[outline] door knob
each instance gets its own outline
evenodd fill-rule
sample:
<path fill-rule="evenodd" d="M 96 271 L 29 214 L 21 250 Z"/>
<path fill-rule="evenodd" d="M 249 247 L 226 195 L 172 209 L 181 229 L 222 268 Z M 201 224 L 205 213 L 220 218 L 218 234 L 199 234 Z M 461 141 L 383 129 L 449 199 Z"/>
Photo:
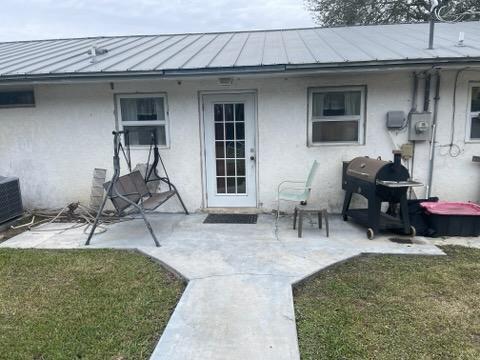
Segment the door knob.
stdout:
<path fill-rule="evenodd" d="M 253 156 L 250 156 L 250 160 L 255 160 L 255 156 L 251 155 Z"/>

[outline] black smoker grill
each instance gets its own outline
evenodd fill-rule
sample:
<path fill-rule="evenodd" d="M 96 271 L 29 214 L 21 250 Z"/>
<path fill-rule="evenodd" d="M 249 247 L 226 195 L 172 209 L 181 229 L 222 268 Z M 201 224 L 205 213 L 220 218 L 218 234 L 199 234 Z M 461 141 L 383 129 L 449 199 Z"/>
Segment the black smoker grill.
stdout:
<path fill-rule="evenodd" d="M 407 203 L 407 191 L 409 187 L 418 186 L 423 184 L 411 180 L 408 170 L 401 163 L 401 153 L 394 150 L 394 161 L 390 162 L 364 157 L 358 157 L 348 162 L 343 162 L 342 189 L 346 190 L 342 213 L 345 222 L 350 217 L 359 223 L 368 227 L 366 236 L 371 240 L 379 230 L 400 230 L 409 235 L 415 236 L 415 228 L 410 225 Z M 363 196 L 368 200 L 368 209 L 348 209 L 354 192 Z M 386 213 L 382 212 L 381 207 L 382 202 L 389 202 L 389 207 Z M 396 211 L 398 203 L 401 211 Z"/>

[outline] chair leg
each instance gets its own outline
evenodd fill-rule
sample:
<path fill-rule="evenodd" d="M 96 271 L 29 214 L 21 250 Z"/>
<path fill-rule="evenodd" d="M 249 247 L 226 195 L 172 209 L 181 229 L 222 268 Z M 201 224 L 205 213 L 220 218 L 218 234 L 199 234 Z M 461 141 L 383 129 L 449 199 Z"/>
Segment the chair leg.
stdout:
<path fill-rule="evenodd" d="M 298 237 L 300 238 L 302 237 L 303 223 L 303 211 L 300 210 L 298 216 Z"/>
<path fill-rule="evenodd" d="M 293 227 L 294 231 L 296 229 L 297 213 L 298 211 L 296 207 L 295 206 L 293 217 Z"/>
<path fill-rule="evenodd" d="M 328 217 L 328 213 L 325 209 L 324 213 L 325 223 L 326 232 L 326 236 L 329 237 L 329 226 Z"/>
<path fill-rule="evenodd" d="M 318 223 L 319 229 L 322 229 L 322 211 L 319 211 L 317 215 L 318 215 Z"/>

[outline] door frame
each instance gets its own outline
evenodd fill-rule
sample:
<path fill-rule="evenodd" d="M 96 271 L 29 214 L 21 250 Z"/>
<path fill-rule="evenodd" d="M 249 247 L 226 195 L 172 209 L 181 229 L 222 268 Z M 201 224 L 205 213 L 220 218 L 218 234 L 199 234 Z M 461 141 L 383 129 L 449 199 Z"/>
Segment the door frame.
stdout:
<path fill-rule="evenodd" d="M 202 175 L 202 209 L 222 209 L 222 207 L 208 207 L 207 175 L 206 156 L 207 156 L 206 149 L 206 140 L 204 110 L 204 100 L 205 96 L 220 95 L 218 96 L 227 95 L 232 95 L 247 94 L 252 95 L 253 102 L 254 140 L 254 144 L 255 150 L 254 154 L 255 158 L 255 208 L 259 208 L 259 198 L 258 194 L 259 188 L 259 157 L 258 114 L 258 110 L 257 89 L 247 89 L 243 90 L 203 90 L 198 92 L 198 103 L 200 126 L 200 147 Z M 225 207 L 228 209 L 234 209 L 237 207 Z"/>

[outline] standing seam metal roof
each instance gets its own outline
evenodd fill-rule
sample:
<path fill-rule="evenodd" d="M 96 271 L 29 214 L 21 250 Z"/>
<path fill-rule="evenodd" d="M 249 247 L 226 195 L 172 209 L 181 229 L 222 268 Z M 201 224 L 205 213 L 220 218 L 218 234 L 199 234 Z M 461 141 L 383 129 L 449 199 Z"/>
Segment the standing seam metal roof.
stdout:
<path fill-rule="evenodd" d="M 232 71 L 253 69 L 257 71 L 283 65 L 290 66 L 312 67 L 333 64 L 367 64 L 387 62 L 405 63 L 415 61 L 430 62 L 465 60 L 480 61 L 480 22 L 436 23 L 434 50 L 427 50 L 429 24 L 407 24 L 274 30 L 187 34 L 176 34 L 63 39 L 0 43 L 0 80 L 21 77 L 25 78 L 43 75 L 77 75 L 122 73 L 191 72 L 197 70 L 219 72 L 226 68 Z M 88 53 L 92 46 L 107 49 L 107 53 L 92 58 Z M 465 46 L 457 46 L 459 32 L 465 32 Z"/>

